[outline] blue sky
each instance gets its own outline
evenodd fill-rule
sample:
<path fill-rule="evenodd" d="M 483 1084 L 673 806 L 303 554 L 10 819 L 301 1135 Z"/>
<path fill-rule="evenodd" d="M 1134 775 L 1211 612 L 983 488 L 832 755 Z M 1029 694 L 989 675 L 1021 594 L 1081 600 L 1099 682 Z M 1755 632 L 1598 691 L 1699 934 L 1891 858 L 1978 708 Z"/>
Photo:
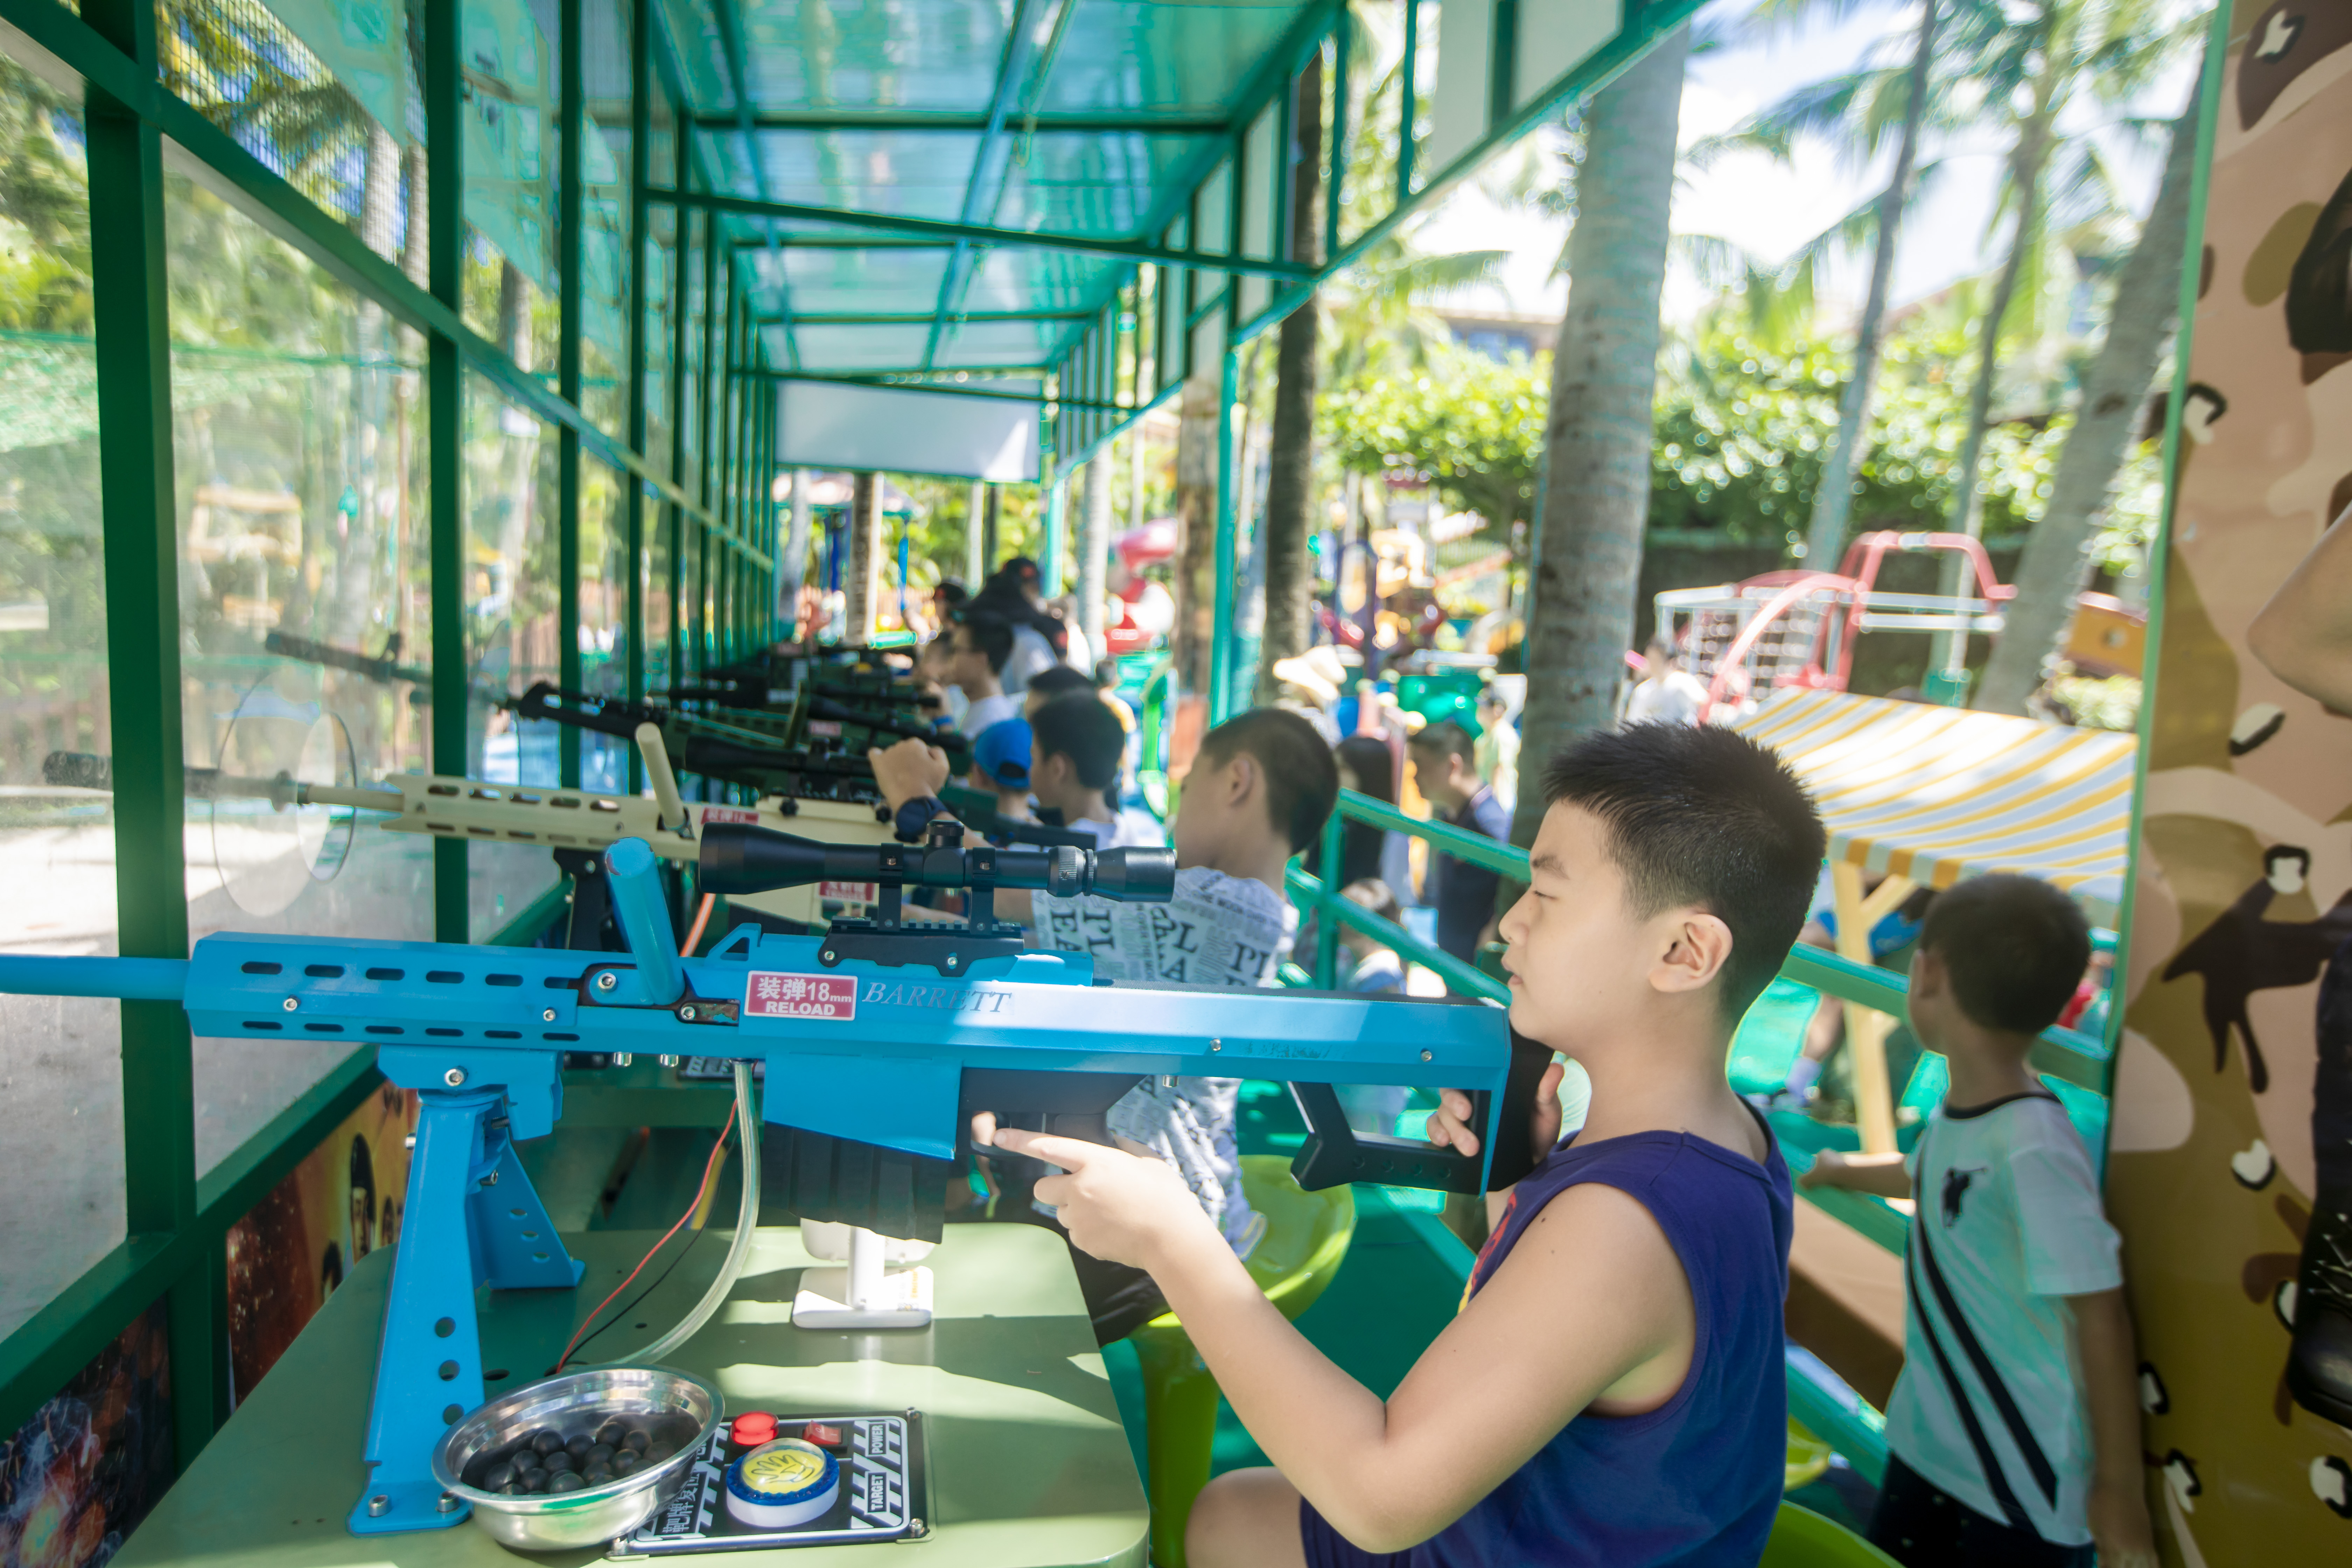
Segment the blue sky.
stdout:
<path fill-rule="evenodd" d="M 1790 166 L 1758 154 L 1723 159 L 1702 174 L 1686 170 L 1673 209 L 1676 233 L 1716 235 L 1767 258 L 1781 258 L 1885 185 L 1887 165 L 1850 169 L 1820 144 L 1801 144 Z M 1839 24 L 1816 26 L 1771 42 L 1693 55 L 1687 71 L 1680 121 L 1683 142 L 1724 131 L 1796 85 L 1849 70 L 1883 37 L 1913 26 L 1914 6 L 1888 5 L 1866 7 Z M 1934 191 L 1906 216 L 1892 292 L 1896 304 L 1920 298 L 1989 267 L 2000 237 L 1987 235 L 2002 147 L 1990 138 L 1937 149 L 1947 166 Z M 1451 196 L 1425 229 L 1449 247 L 1511 250 L 1501 285 L 1465 293 L 1457 304 L 1556 315 L 1565 300 L 1565 281 L 1549 274 L 1563 238 L 1560 225 L 1499 206 L 1474 188 Z M 2170 117 L 2187 103 L 2194 63 L 2186 60 L 2136 107 L 2143 113 Z M 1685 320 L 1711 297 L 1695 278 L 1678 267 L 1669 279 L 1664 310 L 1670 320 Z M 2134 210 L 2144 211 L 2152 199 L 2158 153 L 2136 157 L 2118 150 Z M 1867 285 L 1866 258 L 1833 270 L 1826 284 L 1832 311 L 1842 300 L 1851 310 Z"/>

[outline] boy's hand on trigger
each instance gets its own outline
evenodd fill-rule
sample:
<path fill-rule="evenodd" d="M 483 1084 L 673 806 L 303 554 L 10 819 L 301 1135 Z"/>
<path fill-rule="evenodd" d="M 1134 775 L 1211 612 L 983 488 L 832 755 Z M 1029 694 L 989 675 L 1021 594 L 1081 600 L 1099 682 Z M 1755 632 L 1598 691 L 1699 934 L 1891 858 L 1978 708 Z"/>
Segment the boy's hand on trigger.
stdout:
<path fill-rule="evenodd" d="M 1467 1092 L 1451 1089 L 1441 1090 L 1439 1107 L 1432 1112 L 1426 1126 L 1426 1139 L 1438 1148 L 1451 1147 L 1465 1155 L 1476 1155 L 1482 1144 L 1479 1135 L 1472 1125 L 1472 1102 Z M 1559 1141 L 1564 1117 L 1556 1093 L 1566 1071 L 1564 1064 L 1555 1060 L 1547 1068 L 1539 1083 L 1529 1118 L 1530 1147 L 1540 1156 L 1550 1150 Z"/>
<path fill-rule="evenodd" d="M 866 757 L 874 772 L 878 791 L 894 812 L 906 802 L 928 795 L 936 796 L 950 776 L 946 752 L 919 738 L 909 737 L 887 749 L 870 748 Z"/>
<path fill-rule="evenodd" d="M 1036 1201 L 1054 1206 L 1073 1245 L 1097 1258 L 1150 1270 L 1164 1264 L 1188 1243 L 1205 1238 L 1224 1246 L 1177 1169 L 1164 1161 L 1078 1140 L 997 1127 L 992 1113 L 981 1112 L 972 1119 L 973 1144 L 1041 1160 L 1063 1169 L 1034 1184 Z"/>

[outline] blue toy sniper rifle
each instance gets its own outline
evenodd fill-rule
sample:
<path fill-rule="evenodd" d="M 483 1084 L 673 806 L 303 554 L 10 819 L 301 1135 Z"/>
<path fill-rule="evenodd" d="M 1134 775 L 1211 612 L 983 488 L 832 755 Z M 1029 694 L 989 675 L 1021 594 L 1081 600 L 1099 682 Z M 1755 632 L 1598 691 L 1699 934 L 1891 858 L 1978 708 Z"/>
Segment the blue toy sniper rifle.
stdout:
<path fill-rule="evenodd" d="M 1022 951 L 1020 928 L 989 919 L 994 888 L 1164 902 L 1172 892 L 1173 858 L 1167 850 L 963 847 L 959 825 L 941 820 L 923 845 L 832 847 L 756 827 L 714 826 L 700 851 L 703 889 L 740 893 L 841 879 L 879 885 L 877 919 L 836 921 L 824 936 L 785 936 L 740 925 L 708 957 L 682 960 L 662 914 L 653 854 L 641 839 L 625 839 L 605 852 L 610 890 L 627 954 L 282 935 L 217 934 L 198 941 L 189 960 L 0 956 L 0 991 L 180 1002 L 197 1035 L 227 1037 L 341 1037 L 375 1046 L 383 1076 L 419 1093 L 421 1109 L 373 1389 L 365 1456 L 374 1473 L 349 1521 L 358 1534 L 445 1527 L 466 1515 L 432 1479 L 428 1458 L 446 1428 L 484 1400 L 476 1289 L 575 1287 L 583 1267 L 566 1253 L 513 1145 L 551 1132 L 560 1116 L 564 1051 L 716 1057 L 765 1064 L 763 1119 L 779 1134 L 785 1203 L 798 1215 L 938 1239 L 947 1175 L 974 1110 L 998 1110 L 1007 1123 L 1105 1141 L 1104 1111 L 1146 1076 L 1259 1077 L 1288 1081 L 1310 1129 L 1293 1174 L 1310 1190 L 1356 1179 L 1471 1194 L 1516 1180 L 1532 1163 L 1527 1113 L 1549 1052 L 1512 1037 L 1501 1010 L 1473 1005 L 1182 984 L 1108 985 L 1085 953 Z M 1332 1085 L 1371 1084 L 1467 1089 L 1486 1137 L 1478 1157 L 1350 1131 Z M 899 896 L 907 886 L 968 889 L 972 917 L 950 924 L 904 921 Z"/>

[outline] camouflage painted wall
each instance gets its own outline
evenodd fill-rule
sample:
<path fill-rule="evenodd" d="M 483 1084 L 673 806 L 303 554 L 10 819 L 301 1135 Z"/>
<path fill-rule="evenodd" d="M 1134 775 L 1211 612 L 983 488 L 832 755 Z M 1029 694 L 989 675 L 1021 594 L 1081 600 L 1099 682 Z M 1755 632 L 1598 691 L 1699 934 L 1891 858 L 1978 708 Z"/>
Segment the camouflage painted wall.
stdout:
<path fill-rule="evenodd" d="M 2352 647 L 2309 636 L 2306 657 L 2283 657 L 2277 610 L 2256 654 L 2248 634 L 2290 579 L 2316 580 L 2328 525 L 2352 503 L 2352 0 L 2241 0 L 2234 16 L 2215 142 L 2166 572 L 2129 968 L 2131 994 L 2116 1079 L 2108 1183 L 2109 1210 L 2123 1230 L 2141 1346 L 2147 1453 L 2158 1477 L 2157 1520 L 2168 1563 L 2188 1565 L 2352 1561 L 2352 1429 L 2304 1406 L 2285 1377 L 2299 1298 L 2352 1287 L 2352 1216 L 2335 1231 L 2313 1218 L 2352 1206 L 2352 1187 L 2321 1174 L 2352 1163 L 2352 1139 L 2333 1135 L 2327 1108 L 2352 1105 L 2352 721 L 2307 672 L 2323 652 L 2352 685 Z M 2336 998 L 2332 1032 L 2318 1022 L 2324 980 Z"/>

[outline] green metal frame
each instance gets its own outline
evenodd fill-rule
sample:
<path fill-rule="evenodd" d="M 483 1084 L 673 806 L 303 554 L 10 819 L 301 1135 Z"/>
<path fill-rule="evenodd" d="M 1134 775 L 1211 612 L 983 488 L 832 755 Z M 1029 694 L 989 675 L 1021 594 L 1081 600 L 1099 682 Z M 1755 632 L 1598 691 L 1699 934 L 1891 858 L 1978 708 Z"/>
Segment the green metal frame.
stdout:
<path fill-rule="evenodd" d="M 145 0 L 85 0 L 79 16 L 50 0 L 0 0 L 0 19 L 85 82 L 100 441 L 120 950 L 130 957 L 187 955 L 178 578 L 165 262 L 163 142 L 176 142 L 194 176 L 335 279 L 424 337 L 432 707 L 428 753 L 436 771 L 465 772 L 468 679 L 463 599 L 464 405 L 469 372 L 506 401 L 557 426 L 561 647 L 566 680 L 579 680 L 580 463 L 592 457 L 625 475 L 631 694 L 646 687 L 644 577 L 648 521 L 668 529 L 671 671 L 695 669 L 773 636 L 773 509 L 764 504 L 774 434 L 769 368 L 734 268 L 719 288 L 716 224 L 679 215 L 678 274 L 702 251 L 701 352 L 688 386 L 687 290 L 675 288 L 669 440 L 647 449 L 647 255 L 651 94 L 663 91 L 677 131 L 673 189 L 709 183 L 694 150 L 673 47 L 649 0 L 632 3 L 628 419 L 617 439 L 583 413 L 581 128 L 585 121 L 579 0 L 561 5 L 560 331 L 552 386 L 463 323 L 465 96 L 457 5 L 424 6 L 426 279 L 421 288 L 202 114 L 159 85 L 156 8 Z M 120 1243 L 0 1343 L 0 1433 L 10 1432 L 159 1300 L 168 1304 L 175 1464 L 184 1470 L 229 1410 L 225 1239 L 228 1229 L 382 1083 L 367 1052 L 346 1059 L 206 1174 L 196 1175 L 192 1040 L 179 1008 L 134 1001 L 121 1006 L 126 1234 Z M 467 846 L 436 840 L 430 908 L 438 940 L 468 940 Z M 559 880 L 488 940 L 526 943 L 562 917 L 568 890 Z M 577 736 L 565 732 L 562 778 L 577 782 Z M 721 323 L 737 353 L 715 353 Z"/>

